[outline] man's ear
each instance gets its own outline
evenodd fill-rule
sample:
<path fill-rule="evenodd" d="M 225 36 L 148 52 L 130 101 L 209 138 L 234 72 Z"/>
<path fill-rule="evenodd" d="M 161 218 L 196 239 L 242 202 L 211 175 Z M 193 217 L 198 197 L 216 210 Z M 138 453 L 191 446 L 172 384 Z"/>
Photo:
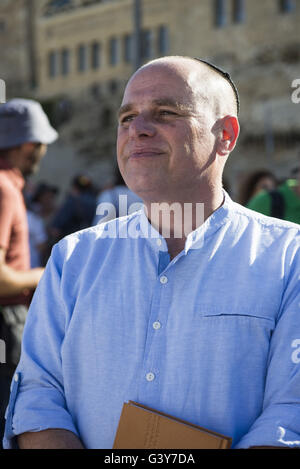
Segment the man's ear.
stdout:
<path fill-rule="evenodd" d="M 238 119 L 233 116 L 225 116 L 222 120 L 220 131 L 220 139 L 218 143 L 218 149 L 217 153 L 221 156 L 228 156 L 230 152 L 234 149 L 239 133 L 240 129 Z"/>

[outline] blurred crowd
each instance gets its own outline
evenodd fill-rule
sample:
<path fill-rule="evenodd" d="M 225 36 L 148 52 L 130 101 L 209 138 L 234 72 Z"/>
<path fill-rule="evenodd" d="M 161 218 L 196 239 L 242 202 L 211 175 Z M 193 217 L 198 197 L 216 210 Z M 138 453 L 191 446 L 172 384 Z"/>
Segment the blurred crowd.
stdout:
<path fill-rule="evenodd" d="M 272 171 L 265 169 L 261 169 L 247 174 L 240 182 L 237 202 L 253 210 L 261 213 L 265 215 L 281 219 L 300 224 L 300 160 L 293 169 L 289 177 L 285 179 L 278 179 Z"/>
<path fill-rule="evenodd" d="M 128 189 L 118 169 L 115 169 L 114 180 L 106 182 L 100 190 L 87 174 L 80 174 L 74 177 L 70 183 L 70 187 L 59 204 L 60 194 L 58 187 L 42 182 L 35 185 L 28 181 L 23 190 L 27 213 L 27 218 L 29 234 L 30 256 L 31 268 L 44 267 L 51 253 L 52 247 L 62 238 L 72 233 L 122 215 L 119 210 L 119 196 L 126 196 L 126 206 L 130 207 L 133 203 L 143 203 L 133 192 Z M 98 209 L 104 203 L 106 208 L 103 212 Z"/>

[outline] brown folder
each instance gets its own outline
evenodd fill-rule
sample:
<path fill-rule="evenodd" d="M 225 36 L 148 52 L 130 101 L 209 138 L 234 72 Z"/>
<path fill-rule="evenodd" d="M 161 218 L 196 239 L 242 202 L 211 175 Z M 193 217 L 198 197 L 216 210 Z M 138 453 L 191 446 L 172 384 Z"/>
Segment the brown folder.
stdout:
<path fill-rule="evenodd" d="M 229 449 L 232 442 L 231 438 L 198 426 L 155 410 L 132 401 L 128 403 L 124 403 L 119 423 L 114 442 L 113 449 Z"/>

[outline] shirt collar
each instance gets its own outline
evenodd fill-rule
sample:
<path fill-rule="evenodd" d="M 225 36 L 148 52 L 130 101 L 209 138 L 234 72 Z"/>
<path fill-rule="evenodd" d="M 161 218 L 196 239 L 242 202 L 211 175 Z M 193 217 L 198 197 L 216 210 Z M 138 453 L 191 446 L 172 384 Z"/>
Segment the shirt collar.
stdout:
<path fill-rule="evenodd" d="M 168 247 L 165 238 L 152 226 L 147 217 L 143 208 L 140 212 L 141 216 L 140 221 L 140 228 L 142 235 L 142 237 L 147 239 L 152 246 L 156 251 L 168 251 Z"/>
<path fill-rule="evenodd" d="M 203 245 L 205 239 L 213 235 L 217 231 L 226 223 L 227 223 L 230 217 L 230 211 L 232 210 L 233 202 L 227 192 L 223 189 L 224 200 L 222 205 L 209 216 L 202 225 L 188 235 L 185 245 L 185 250 L 186 254 L 189 249 L 200 249 Z"/>
<path fill-rule="evenodd" d="M 4 170 L 6 171 L 6 175 L 15 186 L 21 191 L 24 187 L 25 183 L 24 176 L 23 178 L 21 171 L 17 168 L 15 168 L 11 165 L 12 164 L 3 158 L 0 158 L 0 170 Z"/>
<path fill-rule="evenodd" d="M 225 190 L 223 190 L 224 198 L 223 204 L 207 218 L 205 222 L 187 236 L 185 244 L 185 254 L 191 249 L 200 249 L 203 245 L 205 238 L 212 236 L 217 230 L 229 220 L 230 216 L 230 211 L 232 210 L 233 202 Z M 150 223 L 146 215 L 144 210 L 141 210 L 140 227 L 143 237 L 147 239 L 156 251 L 168 251 L 166 240 Z"/>

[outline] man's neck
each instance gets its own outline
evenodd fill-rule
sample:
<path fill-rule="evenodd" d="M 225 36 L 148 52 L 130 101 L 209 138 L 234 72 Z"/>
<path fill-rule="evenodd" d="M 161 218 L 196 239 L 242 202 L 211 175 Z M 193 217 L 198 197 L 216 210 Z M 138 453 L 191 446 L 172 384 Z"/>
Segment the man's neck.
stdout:
<path fill-rule="evenodd" d="M 174 258 L 177 254 L 183 250 L 188 235 L 204 223 L 206 219 L 222 205 L 224 201 L 224 195 L 221 187 L 209 195 L 203 196 L 199 196 L 198 201 L 189 201 L 191 202 L 179 201 L 155 202 L 145 201 L 146 214 L 151 225 L 165 238 L 171 258 Z"/>

